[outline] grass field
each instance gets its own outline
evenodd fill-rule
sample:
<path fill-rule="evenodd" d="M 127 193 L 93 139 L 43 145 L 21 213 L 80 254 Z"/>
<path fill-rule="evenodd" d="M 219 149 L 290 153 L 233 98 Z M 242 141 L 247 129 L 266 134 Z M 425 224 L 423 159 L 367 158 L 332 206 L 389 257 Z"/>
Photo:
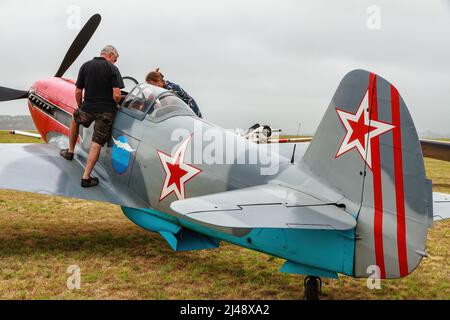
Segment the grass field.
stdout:
<path fill-rule="evenodd" d="M 278 273 L 282 260 L 225 243 L 217 250 L 174 253 L 159 235 L 143 231 L 125 218 L 117 206 L 93 202 L 8 191 L 0 191 L 0 298 L 7 299 L 303 299 L 303 277 Z M 450 222 L 438 222 L 429 233 L 428 248 L 429 258 L 425 259 L 417 270 L 404 279 L 383 281 L 381 290 L 369 290 L 366 286 L 366 280 L 342 276 L 337 280 L 325 280 L 322 299 L 450 299 Z M 427 174 L 435 181 L 435 190 L 450 193 L 450 164 L 439 161 L 426 159 Z M 66 286 L 69 265 L 79 265 L 81 272 L 81 289 L 70 291 Z M 0 133 L 0 142 L 25 142 L 31 139 Z"/>
<path fill-rule="evenodd" d="M 9 133 L 9 131 L 0 130 L 0 143 L 45 143 L 40 139 L 34 138 L 18 135 L 13 135 Z M 37 133 L 36 131 L 28 131 L 26 132 Z"/>

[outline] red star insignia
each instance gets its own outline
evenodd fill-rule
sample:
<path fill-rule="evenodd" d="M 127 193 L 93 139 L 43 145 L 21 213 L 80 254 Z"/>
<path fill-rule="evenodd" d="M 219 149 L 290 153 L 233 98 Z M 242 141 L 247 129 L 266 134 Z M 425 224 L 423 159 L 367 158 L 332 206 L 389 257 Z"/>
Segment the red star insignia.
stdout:
<path fill-rule="evenodd" d="M 172 193 L 174 193 L 179 200 L 185 199 L 185 184 L 195 176 L 203 171 L 185 162 L 184 161 L 186 150 L 191 138 L 190 134 L 181 144 L 177 149 L 173 155 L 169 155 L 159 150 L 157 152 L 166 174 L 159 201 L 161 201 Z"/>
<path fill-rule="evenodd" d="M 390 124 L 372 119 L 371 121 L 369 118 L 369 90 L 367 90 L 364 98 L 355 114 L 338 109 L 336 110 L 343 125 L 347 131 L 345 136 L 336 155 L 336 158 L 355 148 L 359 153 L 362 158 L 371 169 L 371 140 L 376 137 L 381 135 L 393 129 L 395 127 Z"/>

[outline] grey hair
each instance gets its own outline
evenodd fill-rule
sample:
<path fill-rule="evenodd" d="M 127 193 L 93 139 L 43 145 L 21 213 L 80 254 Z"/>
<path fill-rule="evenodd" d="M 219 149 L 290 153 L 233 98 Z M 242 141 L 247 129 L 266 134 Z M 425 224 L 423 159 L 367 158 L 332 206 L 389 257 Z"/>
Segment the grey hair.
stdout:
<path fill-rule="evenodd" d="M 114 54 L 116 58 L 119 58 L 119 54 L 116 48 L 115 47 L 111 45 L 108 45 L 106 46 L 102 49 L 101 54 L 110 54 L 110 53 Z"/>

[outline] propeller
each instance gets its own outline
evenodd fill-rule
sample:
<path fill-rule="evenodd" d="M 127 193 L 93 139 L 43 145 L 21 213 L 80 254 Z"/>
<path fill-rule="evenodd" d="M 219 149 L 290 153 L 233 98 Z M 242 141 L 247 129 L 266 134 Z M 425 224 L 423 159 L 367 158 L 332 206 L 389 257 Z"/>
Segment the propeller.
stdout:
<path fill-rule="evenodd" d="M 20 99 L 29 97 L 28 96 L 28 91 L 17 90 L 4 87 L 1 87 L 0 85 L 0 101 L 8 101 Z"/>
<path fill-rule="evenodd" d="M 67 52 L 55 76 L 56 77 L 62 77 L 64 74 L 78 57 L 81 53 L 95 32 L 101 21 L 101 17 L 100 14 L 94 14 L 88 21 L 80 31 Z"/>
<path fill-rule="evenodd" d="M 80 31 L 67 52 L 55 76 L 56 77 L 62 77 L 67 70 L 71 66 L 81 53 L 93 35 L 102 20 L 100 14 L 94 14 L 83 27 Z M 0 86 L 0 102 L 9 101 L 26 98 L 28 97 L 28 91 L 18 90 Z"/>

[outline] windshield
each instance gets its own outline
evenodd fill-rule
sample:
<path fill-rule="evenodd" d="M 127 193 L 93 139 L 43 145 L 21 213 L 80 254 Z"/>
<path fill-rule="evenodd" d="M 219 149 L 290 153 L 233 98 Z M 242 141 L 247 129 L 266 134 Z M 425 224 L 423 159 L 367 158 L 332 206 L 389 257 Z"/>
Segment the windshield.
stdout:
<path fill-rule="evenodd" d="M 171 92 L 165 89 L 145 83 L 137 85 L 128 95 L 122 104 L 122 107 L 139 113 L 150 114 L 154 121 L 160 118 L 166 118 L 175 114 L 187 114 L 192 115 L 194 114 L 184 102 Z"/>
<path fill-rule="evenodd" d="M 137 84 L 131 91 L 123 102 L 122 107 L 130 110 L 139 112 L 146 113 L 154 102 L 154 99 L 162 92 L 153 92 L 156 90 L 151 90 L 153 86 L 142 84 Z"/>
<path fill-rule="evenodd" d="M 168 92 L 164 94 L 159 97 L 154 101 L 153 110 L 151 111 L 161 108 L 163 108 L 171 106 L 177 106 L 185 108 L 189 108 L 188 107 L 183 101 L 173 94 Z"/>

